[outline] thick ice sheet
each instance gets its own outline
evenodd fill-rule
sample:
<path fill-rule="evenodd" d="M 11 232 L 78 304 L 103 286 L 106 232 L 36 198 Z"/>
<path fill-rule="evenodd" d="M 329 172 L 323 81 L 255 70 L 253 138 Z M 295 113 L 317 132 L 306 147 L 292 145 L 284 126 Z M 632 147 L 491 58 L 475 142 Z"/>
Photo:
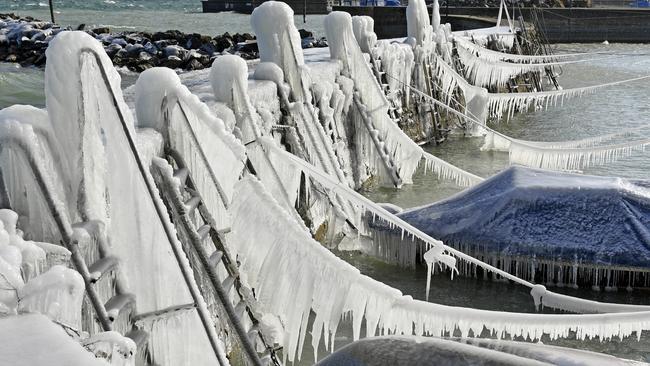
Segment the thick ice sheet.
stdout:
<path fill-rule="evenodd" d="M 399 217 L 432 236 L 450 242 L 487 246 L 488 251 L 510 256 L 525 255 L 569 261 L 579 260 L 601 264 L 647 267 L 650 259 L 650 181 L 632 181 L 616 178 L 584 176 L 519 167 L 515 166 L 447 200 L 401 213 Z"/>

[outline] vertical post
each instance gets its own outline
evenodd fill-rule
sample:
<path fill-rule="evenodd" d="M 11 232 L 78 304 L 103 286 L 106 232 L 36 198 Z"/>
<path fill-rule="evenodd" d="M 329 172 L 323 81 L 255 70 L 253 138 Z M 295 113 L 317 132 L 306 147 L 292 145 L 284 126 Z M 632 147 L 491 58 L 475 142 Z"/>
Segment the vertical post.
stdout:
<path fill-rule="evenodd" d="M 49 6 L 51 18 L 51 22 L 54 23 L 55 23 L 54 13 L 53 6 L 53 0 L 49 0 Z"/>
<path fill-rule="evenodd" d="M 306 12 L 307 4 L 307 0 L 304 0 L 303 7 L 303 23 L 306 23 Z"/>

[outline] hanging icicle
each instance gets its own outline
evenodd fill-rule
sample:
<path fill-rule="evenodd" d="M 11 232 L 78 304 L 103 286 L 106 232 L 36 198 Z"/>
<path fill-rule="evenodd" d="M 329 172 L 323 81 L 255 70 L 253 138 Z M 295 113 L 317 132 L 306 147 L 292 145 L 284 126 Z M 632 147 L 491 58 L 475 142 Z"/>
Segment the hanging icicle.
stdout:
<path fill-rule="evenodd" d="M 461 47 L 457 47 L 457 51 L 464 68 L 465 77 L 474 85 L 488 88 L 497 87 L 505 87 L 509 80 L 522 74 L 533 72 L 542 72 L 546 67 L 563 65 L 589 61 L 587 60 L 559 61 L 540 64 L 522 64 L 499 61 L 490 61 L 477 56 L 473 52 Z"/>
<path fill-rule="evenodd" d="M 640 77 L 585 87 L 560 90 L 537 92 L 507 93 L 488 93 L 488 104 L 489 114 L 494 120 L 499 121 L 505 116 L 506 120 L 511 119 L 516 112 L 527 112 L 532 106 L 536 109 L 548 109 L 549 107 L 562 106 L 565 100 L 582 96 L 593 93 L 600 89 L 620 84 L 633 82 L 650 78 L 650 75 Z"/>
<path fill-rule="evenodd" d="M 563 142 L 536 142 L 520 140 L 512 138 L 493 130 L 486 126 L 479 120 L 471 115 L 458 111 L 415 88 L 408 86 L 415 93 L 470 123 L 486 131 L 486 140 L 482 150 L 492 150 L 509 151 L 510 164 L 519 164 L 531 167 L 558 170 L 579 170 L 585 167 L 609 163 L 631 155 L 635 152 L 644 151 L 646 146 L 650 145 L 650 139 L 640 139 L 624 143 L 601 146 L 596 146 L 598 142 L 608 140 L 620 135 L 634 132 L 637 130 L 630 130 L 619 133 L 586 139 Z"/>
<path fill-rule="evenodd" d="M 533 64 L 535 63 L 546 64 L 556 62 L 557 60 L 589 55 L 593 55 L 593 53 L 576 53 L 562 54 L 540 55 L 523 55 L 500 52 L 488 49 L 472 42 L 468 39 L 461 37 L 453 37 L 459 47 L 461 47 L 477 55 L 482 59 L 493 62 L 500 61 L 507 61 L 515 63 Z"/>

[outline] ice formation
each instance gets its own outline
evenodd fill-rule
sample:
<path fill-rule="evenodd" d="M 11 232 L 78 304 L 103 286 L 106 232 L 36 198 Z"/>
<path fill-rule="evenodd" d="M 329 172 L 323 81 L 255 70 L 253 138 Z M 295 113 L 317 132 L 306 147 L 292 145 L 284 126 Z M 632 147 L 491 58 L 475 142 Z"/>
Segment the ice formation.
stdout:
<path fill-rule="evenodd" d="M 332 12 L 326 17 L 325 26 L 330 44 L 331 57 L 343 62 L 344 73 L 354 81 L 355 93 L 355 102 L 360 116 L 368 132 L 370 139 L 365 139 L 363 145 L 369 145 L 374 144 L 379 152 L 370 155 L 378 172 L 384 172 L 381 176 L 383 181 L 392 180 L 396 183 L 410 183 L 413 173 L 422 159 L 425 155 L 424 151 L 405 134 L 390 117 L 388 111 L 389 103 L 371 71 L 354 37 L 350 15 L 342 12 Z M 457 168 L 450 170 L 450 165 L 440 159 L 426 154 L 427 164 L 442 177 L 451 177 L 460 183 L 475 182 L 477 177 Z M 357 125 L 357 129 L 363 129 L 362 125 Z"/>
<path fill-rule="evenodd" d="M 409 1 L 406 11 L 407 23 L 407 31 L 408 37 L 414 40 L 415 44 L 420 45 L 425 44 L 430 42 L 434 30 L 430 23 L 428 13 L 427 6 L 424 0 L 416 0 L 412 1 Z"/>
<path fill-rule="evenodd" d="M 18 316 L 4 317 L 0 318 L 0 353 L 4 364 L 15 366 L 49 365 L 56 366 L 106 366 L 110 364 L 95 357 L 92 353 L 88 352 L 77 342 L 68 335 L 66 331 L 43 315 L 37 314 L 28 314 Z"/>
<path fill-rule="evenodd" d="M 650 139 L 644 138 L 608 145 L 597 145 L 601 142 L 608 140 L 614 137 L 638 131 L 630 130 L 619 133 L 572 141 L 555 142 L 528 141 L 511 138 L 488 127 L 468 110 L 464 113 L 458 111 L 415 88 L 408 86 L 413 92 L 477 127 L 481 131 L 485 131 L 485 142 L 482 149 L 508 151 L 511 164 L 519 164 L 531 167 L 555 170 L 579 170 L 585 167 L 610 163 L 629 156 L 639 151 L 645 151 L 646 146 L 650 145 Z"/>
<path fill-rule="evenodd" d="M 495 62 L 498 61 L 508 61 L 514 63 L 551 63 L 561 59 L 590 55 L 589 53 L 570 53 L 560 54 L 538 55 L 525 55 L 501 52 L 492 50 L 481 46 L 461 36 L 454 38 L 458 45 L 472 52 L 482 59 Z"/>
<path fill-rule="evenodd" d="M 479 57 L 472 51 L 460 47 L 456 48 L 460 59 L 463 64 L 464 73 L 468 80 L 474 85 L 489 88 L 498 87 L 505 87 L 509 80 L 523 74 L 530 72 L 539 72 L 544 71 L 547 67 L 564 65 L 581 62 L 585 62 L 585 60 L 555 61 L 544 63 L 515 63 L 499 61 L 493 61 Z"/>
<path fill-rule="evenodd" d="M 645 76 L 591 86 L 559 90 L 534 92 L 502 93 L 487 93 L 487 107 L 490 115 L 497 121 L 503 119 L 504 115 L 507 121 L 513 116 L 515 112 L 526 112 L 532 107 L 536 109 L 547 109 L 552 106 L 563 105 L 566 100 L 582 96 L 593 93 L 601 89 L 616 85 L 648 79 L 650 76 Z"/>
<path fill-rule="evenodd" d="M 374 31 L 374 18 L 367 16 L 353 16 L 352 19 L 353 29 L 355 37 L 363 53 L 371 54 L 372 50 L 377 42 L 377 36 Z"/>
<path fill-rule="evenodd" d="M 536 339 L 547 333 L 551 339 L 567 336 L 570 331 L 575 331 L 579 339 L 598 336 L 602 339 L 628 336 L 635 332 L 639 337 L 641 330 L 650 328 L 650 312 L 585 315 L 549 315 L 497 312 L 446 306 L 414 300 L 409 296 L 402 296 L 400 292 L 360 274 L 357 269 L 344 262 L 311 238 L 307 233 L 287 224 L 291 219 L 264 190 L 262 184 L 251 178 L 246 178 L 239 183 L 233 206 L 233 227 L 231 238 L 249 284 L 255 288 L 263 308 L 280 316 L 285 326 L 283 344 L 286 359 L 293 362 L 300 353 L 311 310 L 317 315 L 312 327 L 312 345 L 318 346 L 322 335 L 327 348 L 331 349 L 338 325 L 343 314 L 349 313 L 353 320 L 355 339 L 360 333 L 361 319 L 365 317 L 367 325 L 366 336 L 377 334 L 440 335 L 455 330 L 466 336 L 471 330 L 476 336 L 485 328 L 501 337 L 508 335 Z M 274 227 L 288 227 L 290 234 L 275 235 Z M 252 221 L 260 230 L 252 231 L 248 229 Z"/>

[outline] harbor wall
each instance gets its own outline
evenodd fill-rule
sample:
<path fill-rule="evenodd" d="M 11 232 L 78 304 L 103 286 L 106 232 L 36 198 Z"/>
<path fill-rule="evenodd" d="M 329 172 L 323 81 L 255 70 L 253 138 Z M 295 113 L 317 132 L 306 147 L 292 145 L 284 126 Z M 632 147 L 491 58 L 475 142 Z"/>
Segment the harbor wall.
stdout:
<path fill-rule="evenodd" d="M 541 29 L 551 43 L 586 43 L 607 41 L 612 42 L 637 43 L 650 43 L 650 9 L 627 8 L 523 8 L 517 11 L 516 17 L 523 16 L 524 20 L 528 22 L 536 15 Z M 353 15 L 368 15 L 373 17 L 375 21 L 375 30 L 379 38 L 392 38 L 406 36 L 406 7 L 365 7 L 335 6 L 332 10 L 346 11 Z M 499 8 L 463 7 L 442 7 L 440 10 L 443 22 L 450 22 L 454 30 L 471 29 L 495 25 L 493 20 L 497 18 Z"/>

